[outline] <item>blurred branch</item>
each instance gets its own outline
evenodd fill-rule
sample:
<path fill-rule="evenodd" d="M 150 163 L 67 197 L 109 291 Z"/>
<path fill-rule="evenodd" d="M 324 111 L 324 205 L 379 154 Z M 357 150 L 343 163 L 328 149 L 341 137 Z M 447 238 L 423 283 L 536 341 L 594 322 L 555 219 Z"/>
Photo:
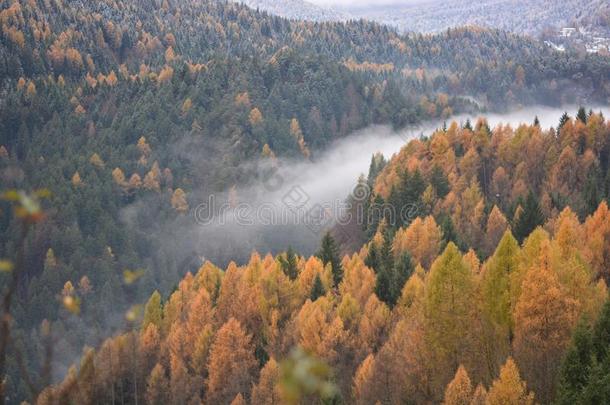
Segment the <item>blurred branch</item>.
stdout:
<path fill-rule="evenodd" d="M 0 378 L 2 378 L 2 383 L 0 383 L 0 405 L 5 405 L 5 382 L 7 353 L 7 349 L 11 339 L 11 329 L 12 323 L 11 308 L 14 294 L 16 293 L 20 277 L 24 271 L 25 263 L 25 244 L 30 227 L 44 218 L 44 214 L 40 206 L 39 198 L 47 198 L 49 194 L 47 190 L 38 191 L 30 195 L 20 191 L 11 190 L 3 193 L 0 197 L 1 199 L 12 203 L 14 216 L 18 219 L 20 224 L 19 229 L 20 231 L 17 244 L 15 262 L 10 271 L 10 279 L 4 295 L 2 299 L 2 315 L 0 321 Z M 33 390 L 32 393 L 36 393 L 35 387 L 27 371 L 20 351 L 16 349 L 17 360 L 27 385 Z"/>

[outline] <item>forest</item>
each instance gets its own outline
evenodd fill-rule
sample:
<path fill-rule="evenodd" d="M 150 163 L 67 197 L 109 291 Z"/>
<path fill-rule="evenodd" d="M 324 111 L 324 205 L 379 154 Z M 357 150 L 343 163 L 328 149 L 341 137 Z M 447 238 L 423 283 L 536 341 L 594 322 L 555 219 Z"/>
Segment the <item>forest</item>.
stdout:
<path fill-rule="evenodd" d="M 331 234 L 325 235 L 317 255 L 305 259 L 291 250 L 277 256 L 253 254 L 243 267 L 231 262 L 225 271 L 208 262 L 194 273 L 188 273 L 170 295 L 152 294 L 144 307 L 142 322 L 132 324 L 132 330 L 105 341 L 97 350 L 87 349 L 78 367 L 71 368 L 63 382 L 40 393 L 39 403 L 88 403 L 92 401 L 133 403 L 139 397 L 150 403 L 315 403 L 430 403 L 461 404 L 606 403 L 610 398 L 604 382 L 609 378 L 610 304 L 607 287 L 610 252 L 610 214 L 606 195 L 591 195 L 589 184 L 596 181 L 596 190 L 608 190 L 608 152 L 610 148 L 610 123 L 600 115 L 580 112 L 580 118 L 567 118 L 557 130 L 542 131 L 536 124 L 490 130 L 482 119 L 473 127 L 453 124 L 426 139 L 412 141 L 388 163 L 374 158 L 369 180 L 373 185 L 370 202 L 396 193 L 405 205 L 414 195 L 423 207 L 418 217 L 406 224 L 392 223 L 390 218 L 380 218 L 369 242 L 352 255 L 340 256 L 339 245 Z M 481 178 L 486 156 L 491 158 L 490 179 Z M 77 297 L 80 291 L 66 283 L 62 294 Z M 520 151 L 535 151 L 534 144 L 541 150 L 529 161 Z M 588 173 L 588 179 L 574 179 L 565 173 Z M 581 189 L 565 183 L 570 180 L 582 183 Z"/>
<path fill-rule="evenodd" d="M 610 124 L 601 113 L 581 108 L 549 130 L 536 124 L 490 128 L 485 121 L 450 123 L 454 114 L 496 111 L 536 104 L 607 104 L 610 97 L 610 58 L 600 54 L 557 53 L 534 39 L 492 29 L 474 27 L 450 29 L 433 35 L 403 34 L 381 24 L 361 20 L 322 23 L 284 19 L 231 2 L 211 0 L 102 0 L 12 0 L 0 2 L 0 275 L 5 316 L 0 323 L 0 401 L 40 403 L 308 403 L 312 401 L 355 403 L 449 402 L 449 397 L 506 403 L 503 394 L 541 403 L 601 400 L 608 369 L 604 346 L 610 309 L 606 310 L 610 233 L 607 203 L 610 192 Z M 254 253 L 248 263 L 231 263 L 232 257 L 210 257 L 211 263 L 183 256 L 159 224 L 184 224 L 200 197 L 250 183 L 259 161 L 287 158 L 313 162 L 332 143 L 370 125 L 385 124 L 397 130 L 433 119 L 449 123 L 432 135 L 411 141 L 394 158 L 373 156 L 370 173 L 357 184 L 369 197 L 357 203 L 367 214 L 364 223 L 335 228 L 322 242 L 319 256 L 307 258 L 283 245 L 271 254 Z M 387 214 L 387 207 L 416 209 L 407 219 Z M 548 311 L 553 327 L 537 324 L 538 306 Z M 303 363 L 310 366 L 305 382 L 296 371 Z M 446 291 L 460 291 L 448 306 Z"/>

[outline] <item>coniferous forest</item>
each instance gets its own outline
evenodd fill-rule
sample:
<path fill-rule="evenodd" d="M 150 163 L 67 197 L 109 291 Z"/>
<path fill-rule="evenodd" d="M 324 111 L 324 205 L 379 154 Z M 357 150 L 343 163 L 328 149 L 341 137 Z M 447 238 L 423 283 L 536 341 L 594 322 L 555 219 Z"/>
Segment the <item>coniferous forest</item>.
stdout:
<path fill-rule="evenodd" d="M 505 31 L 471 26 L 430 34 L 407 33 L 365 19 L 336 22 L 289 20 L 224 0 L 7 0 L 0 2 L 0 311 L 0 404 L 573 404 L 610 404 L 610 122 L 601 110 L 610 105 L 610 55 L 556 50 L 535 39 Z M 368 174 L 353 173 L 355 188 L 348 196 L 353 221 L 331 224 L 319 232 L 319 249 L 312 253 L 281 243 L 281 231 L 261 245 L 267 250 L 244 255 L 240 240 L 220 226 L 203 245 L 224 247 L 200 252 L 193 229 L 201 202 L 211 195 L 224 195 L 231 210 L 241 206 L 263 170 L 304 163 L 315 166 L 328 152 L 357 133 L 381 126 L 397 133 L 432 122 L 438 129 L 405 140 L 393 156 L 367 150 Z M 539 120 L 491 125 L 485 116 L 542 105 L 552 109 L 576 105 L 547 128 Z M 342 158 L 332 162 L 335 167 L 349 166 Z"/>

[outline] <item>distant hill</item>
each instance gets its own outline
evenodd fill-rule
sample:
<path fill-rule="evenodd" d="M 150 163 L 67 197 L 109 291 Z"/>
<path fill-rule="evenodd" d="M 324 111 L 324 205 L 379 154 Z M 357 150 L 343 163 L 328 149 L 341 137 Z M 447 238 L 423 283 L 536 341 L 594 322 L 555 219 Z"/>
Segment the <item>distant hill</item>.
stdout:
<path fill-rule="evenodd" d="M 449 28 L 467 25 L 478 25 L 500 29 L 522 34 L 536 35 L 541 33 L 545 28 L 564 26 L 572 22 L 575 18 L 580 19 L 594 20 L 599 11 L 608 6 L 605 0 L 568 0 L 560 2 L 552 0 L 483 0 L 475 2 L 464 0 L 444 1 L 438 0 L 397 5 L 375 6 L 360 8 L 346 8 L 352 15 L 372 19 L 395 26 L 404 31 L 425 32 L 440 32 Z"/>
<path fill-rule="evenodd" d="M 306 1 L 298 0 L 233 0 L 244 4 L 252 8 L 268 12 L 272 14 L 291 19 L 316 21 L 320 22 L 329 21 L 343 21 L 348 19 L 349 15 L 347 12 L 343 12 L 315 5 Z"/>

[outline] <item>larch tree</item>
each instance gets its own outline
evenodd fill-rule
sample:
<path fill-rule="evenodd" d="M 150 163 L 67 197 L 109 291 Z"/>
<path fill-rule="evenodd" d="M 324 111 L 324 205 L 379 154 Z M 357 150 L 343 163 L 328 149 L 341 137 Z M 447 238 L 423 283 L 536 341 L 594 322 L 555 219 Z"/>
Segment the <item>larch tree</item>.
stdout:
<path fill-rule="evenodd" d="M 373 271 L 365 265 L 361 257 L 355 254 L 344 262 L 344 276 L 342 281 L 339 286 L 339 291 L 341 295 L 349 294 L 359 302 L 363 307 L 375 289 L 375 275 Z"/>
<path fill-rule="evenodd" d="M 249 121 L 252 127 L 255 127 L 263 123 L 263 116 L 261 112 L 258 108 L 255 107 L 250 111 L 249 116 Z"/>
<path fill-rule="evenodd" d="M 372 352 L 376 352 L 385 339 L 390 328 L 390 324 L 391 314 L 389 308 L 373 294 L 368 300 L 365 306 L 358 325 L 358 339 L 361 345 L 362 349 Z"/>
<path fill-rule="evenodd" d="M 486 255 L 490 255 L 498 244 L 508 227 L 508 222 L 506 218 L 495 204 L 488 218 L 486 227 L 485 244 L 484 250 Z"/>
<path fill-rule="evenodd" d="M 431 215 L 423 219 L 417 218 L 405 229 L 399 230 L 396 234 L 393 243 L 393 251 L 396 258 L 406 252 L 410 253 L 412 258 L 416 264 L 421 263 L 425 268 L 429 268 L 433 261 L 437 256 L 441 245 L 442 237 L 441 229 Z"/>
<path fill-rule="evenodd" d="M 498 245 L 494 254 L 485 265 L 485 269 L 482 275 L 481 285 L 482 305 L 483 313 L 490 330 L 485 335 L 489 349 L 487 353 L 490 357 L 487 363 L 493 366 L 490 372 L 493 377 L 498 371 L 496 367 L 508 355 L 513 334 L 514 324 L 512 314 L 513 304 L 511 300 L 513 296 L 511 292 L 511 278 L 517 270 L 520 250 L 518 243 L 511 233 L 507 230 Z"/>
<path fill-rule="evenodd" d="M 433 264 L 427 279 L 425 294 L 426 329 L 431 348 L 435 353 L 439 380 L 444 387 L 450 377 L 447 373 L 447 368 L 456 369 L 461 364 L 472 364 L 473 360 L 471 354 L 473 347 L 472 327 L 474 316 L 474 309 L 472 304 L 475 299 L 475 285 L 473 275 L 456 246 L 450 242 L 444 252 Z"/>
<path fill-rule="evenodd" d="M 145 306 L 144 313 L 144 318 L 142 322 L 142 331 L 145 331 L 148 325 L 152 323 L 158 328 L 161 328 L 162 322 L 163 313 L 161 301 L 161 296 L 159 292 L 155 291 L 151 296 L 147 302 Z"/>
<path fill-rule="evenodd" d="M 247 403 L 242 394 L 240 393 L 239 392 L 231 402 L 230 405 L 247 405 Z"/>
<path fill-rule="evenodd" d="M 552 400 L 561 360 L 569 341 L 576 320 L 577 310 L 577 302 L 567 296 L 561 286 L 556 273 L 551 269 L 549 261 L 549 246 L 548 242 L 543 245 L 537 265 L 533 266 L 527 273 L 523 281 L 522 292 L 515 309 L 515 331 L 514 352 L 526 379 L 542 401 L 548 402 Z"/>
<path fill-rule="evenodd" d="M 529 392 L 525 383 L 520 377 L 518 368 L 512 358 L 509 358 L 501 369 L 499 378 L 493 382 L 492 386 L 487 395 L 486 405 L 534 405 L 534 394 Z"/>
<path fill-rule="evenodd" d="M 193 399 L 196 393 L 195 386 L 192 381 L 185 364 L 178 356 L 172 354 L 170 357 L 170 384 L 171 404 L 179 405 L 188 403 L 189 400 Z"/>
<path fill-rule="evenodd" d="M 140 368 L 144 370 L 151 370 L 158 361 L 159 357 L 161 340 L 158 328 L 154 323 L 149 323 L 145 330 L 144 329 L 139 338 L 138 351 L 138 356 Z"/>
<path fill-rule="evenodd" d="M 73 175 L 71 179 L 71 182 L 74 187 L 78 187 L 82 185 L 83 183 L 80 175 L 78 171 L 76 171 Z"/>
<path fill-rule="evenodd" d="M 597 276 L 603 277 L 607 283 L 610 282 L 610 212 L 607 202 L 603 201 L 592 215 L 588 217 L 583 225 L 587 248 L 584 253 L 590 263 L 592 268 Z"/>
<path fill-rule="evenodd" d="M 252 388 L 251 401 L 252 404 L 268 405 L 279 405 L 282 403 L 281 398 L 281 392 L 278 385 L 280 377 L 280 367 L 273 357 L 267 361 L 267 362 L 261 371 L 258 383 Z"/>
<path fill-rule="evenodd" d="M 153 369 L 147 381 L 146 398 L 148 404 L 155 405 L 167 405 L 169 401 L 169 382 L 164 368 L 161 364 L 157 363 Z"/>
<path fill-rule="evenodd" d="M 125 176 L 124 172 L 119 168 L 115 168 L 112 172 L 112 176 L 115 183 L 120 186 L 124 187 L 126 183 Z"/>
<path fill-rule="evenodd" d="M 373 381 L 374 375 L 375 360 L 373 354 L 369 354 L 359 366 L 353 379 L 353 383 L 352 394 L 355 404 L 362 405 L 371 404 L 377 399 L 375 389 L 375 381 Z"/>
<path fill-rule="evenodd" d="M 229 403 L 238 393 L 248 393 L 254 380 L 257 364 L 254 354 L 254 348 L 251 342 L 251 338 L 242 328 L 238 321 L 232 318 L 218 330 L 210 351 L 208 367 L 208 378 L 206 382 L 207 391 L 206 398 L 209 403 Z"/>
<path fill-rule="evenodd" d="M 447 385 L 444 396 L 443 405 L 470 405 L 473 397 L 473 389 L 471 381 L 465 368 L 460 365 L 453 380 Z"/>
<path fill-rule="evenodd" d="M 341 318 L 333 313 L 333 304 L 329 298 L 324 296 L 314 302 L 306 301 L 296 316 L 296 331 L 298 343 L 303 349 L 311 353 L 317 357 L 326 361 L 332 365 L 339 360 L 341 351 L 345 345 L 347 335 Z"/>
<path fill-rule="evenodd" d="M 186 198 L 186 194 L 181 188 L 177 188 L 174 192 L 171 198 L 171 205 L 174 210 L 178 213 L 182 215 L 186 214 L 189 209 L 189 205 Z"/>
<path fill-rule="evenodd" d="M 481 384 L 480 384 L 475 388 L 470 405 L 486 405 L 487 403 L 487 391 L 483 385 Z"/>

